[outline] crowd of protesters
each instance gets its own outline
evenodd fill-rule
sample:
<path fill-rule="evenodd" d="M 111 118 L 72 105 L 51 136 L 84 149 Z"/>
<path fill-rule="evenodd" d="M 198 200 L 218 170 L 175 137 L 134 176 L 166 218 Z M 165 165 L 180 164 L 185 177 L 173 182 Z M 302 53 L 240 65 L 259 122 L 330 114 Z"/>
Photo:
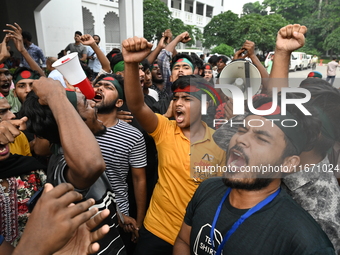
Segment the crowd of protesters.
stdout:
<path fill-rule="evenodd" d="M 58 54 L 45 58 L 41 49 L 31 42 L 31 35 L 15 23 L 7 26 L 0 50 L 0 254 L 146 254 L 340 254 L 340 206 L 339 171 L 340 111 L 340 93 L 326 81 L 313 76 L 302 81 L 299 90 L 289 90 L 288 72 L 291 53 L 304 45 L 307 28 L 298 24 L 285 26 L 278 31 L 275 54 L 269 73 L 255 54 L 255 42 L 245 41 L 240 50 L 236 51 L 232 61 L 241 61 L 247 70 L 251 64 L 261 76 L 261 88 L 245 100 L 228 96 L 216 84 L 223 84 L 230 58 L 214 55 L 209 58 L 177 53 L 176 47 L 191 40 L 190 33 L 184 32 L 174 37 L 168 28 L 155 47 L 144 38 L 135 37 L 124 40 L 120 49 L 114 48 L 107 54 L 100 46 L 100 36 L 75 32 L 74 41 Z M 94 97 L 83 96 L 81 87 L 72 86 L 56 65 L 58 59 L 75 51 L 83 69 L 92 86 Z M 8 46 L 11 40 L 21 55 L 20 63 L 15 63 Z M 235 81 L 246 95 L 250 70 L 243 76 L 244 86 Z M 235 108 L 241 106 L 245 110 L 243 115 L 235 114 Z M 294 121 L 295 126 L 284 125 L 287 120 Z"/>

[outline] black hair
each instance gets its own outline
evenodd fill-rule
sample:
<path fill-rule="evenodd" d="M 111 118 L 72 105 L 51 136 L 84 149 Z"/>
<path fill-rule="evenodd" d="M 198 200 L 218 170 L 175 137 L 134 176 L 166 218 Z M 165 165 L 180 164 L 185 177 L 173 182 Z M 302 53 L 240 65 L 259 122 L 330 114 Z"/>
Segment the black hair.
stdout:
<path fill-rule="evenodd" d="M 144 59 L 141 63 L 143 67 L 143 71 L 145 72 L 146 70 L 150 69 L 151 66 L 148 60 L 146 59 Z"/>
<path fill-rule="evenodd" d="M 191 56 L 194 62 L 194 67 L 195 65 L 198 69 L 199 70 L 204 70 L 204 63 L 196 54 L 192 54 Z"/>
<path fill-rule="evenodd" d="M 226 63 L 228 62 L 228 58 L 225 56 L 222 55 L 218 56 L 218 61 L 222 61 L 221 60 L 225 63 Z"/>
<path fill-rule="evenodd" d="M 323 157 L 325 157 L 329 149 L 334 146 L 335 141 L 340 142 L 340 131 L 338 127 L 340 126 L 340 93 L 337 89 L 332 86 L 327 82 L 321 79 L 308 78 L 301 82 L 300 87 L 307 89 L 311 93 L 311 97 L 310 104 L 311 104 L 321 110 L 328 117 L 329 123 L 332 128 L 333 133 L 334 137 L 332 138 L 328 137 L 321 133 L 314 147 L 314 149 L 317 153 Z"/>
<path fill-rule="evenodd" d="M 114 66 L 121 61 L 125 61 L 124 60 L 122 53 L 118 53 L 111 59 L 110 64 L 112 71 L 114 70 Z"/>
<path fill-rule="evenodd" d="M 94 38 L 96 35 L 99 39 L 100 42 L 101 40 L 101 39 L 99 35 L 96 34 L 92 36 Z"/>
<path fill-rule="evenodd" d="M 209 63 L 213 66 L 216 66 L 219 58 L 218 57 L 217 55 L 213 55 L 209 58 L 208 63 Z"/>
<path fill-rule="evenodd" d="M 37 137 L 46 139 L 52 143 L 60 144 L 60 138 L 57 124 L 52 112 L 47 105 L 41 105 L 38 101 L 39 99 L 32 89 L 32 91 L 28 93 L 27 97 L 20 110 L 18 114 L 19 118 L 26 116 L 28 119 L 26 123 L 26 127 L 28 132 L 35 134 Z"/>
<path fill-rule="evenodd" d="M 23 39 L 27 39 L 27 41 L 31 42 L 32 38 L 32 35 L 27 31 L 23 31 L 22 34 Z"/>
<path fill-rule="evenodd" d="M 96 78 L 93 82 L 93 86 L 94 85 L 101 80 L 106 77 L 111 77 L 117 80 L 119 83 L 121 87 L 123 92 L 123 97 L 122 99 L 125 103 L 126 99 L 125 101 L 124 85 L 124 80 L 122 76 L 120 75 L 115 74 L 111 74 L 107 73 L 108 74 L 102 74 Z"/>
<path fill-rule="evenodd" d="M 107 53 L 106 57 L 107 57 L 110 62 L 111 62 L 112 58 L 119 53 L 121 53 L 120 49 L 116 48 L 114 48 L 108 53 Z"/>
<path fill-rule="evenodd" d="M 24 71 L 28 71 L 34 74 L 33 78 L 35 79 L 39 79 L 41 76 L 38 72 L 29 68 L 25 67 L 20 67 L 16 69 L 13 75 L 13 79 L 11 80 L 15 81 L 20 73 Z"/>
<path fill-rule="evenodd" d="M 180 53 L 178 54 L 177 54 L 172 58 L 171 69 L 172 70 L 174 65 L 176 62 L 178 60 L 182 58 L 186 58 L 187 59 L 192 63 L 193 67 L 193 69 L 195 69 L 195 65 L 196 66 L 194 61 L 191 56 L 187 55 L 189 54 Z"/>
<path fill-rule="evenodd" d="M 76 31 L 75 34 L 76 35 L 82 36 L 82 33 L 80 31 Z"/>

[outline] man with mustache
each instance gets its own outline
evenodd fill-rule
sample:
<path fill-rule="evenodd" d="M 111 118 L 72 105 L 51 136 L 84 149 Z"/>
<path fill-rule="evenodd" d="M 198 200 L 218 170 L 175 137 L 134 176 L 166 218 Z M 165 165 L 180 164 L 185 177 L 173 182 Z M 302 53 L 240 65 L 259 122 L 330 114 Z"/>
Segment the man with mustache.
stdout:
<path fill-rule="evenodd" d="M 229 145 L 227 164 L 227 170 L 223 178 L 212 178 L 202 183 L 199 187 L 188 205 L 182 226 L 174 246 L 174 254 L 283 254 L 335 254 L 333 245 L 314 219 L 305 211 L 281 188 L 281 178 L 284 174 L 296 171 L 300 161 L 298 154 L 311 143 L 320 131 L 317 118 L 310 116 L 306 117 L 295 107 L 287 108 L 287 115 L 282 115 L 281 108 L 277 107 L 273 115 L 261 116 L 250 114 L 245 118 L 245 125 L 239 127 L 237 132 L 232 138 Z M 258 102 L 256 109 L 261 110 L 267 110 L 272 106 L 272 102 Z M 297 125 L 293 127 L 288 127 L 281 124 L 284 119 L 296 120 Z"/>

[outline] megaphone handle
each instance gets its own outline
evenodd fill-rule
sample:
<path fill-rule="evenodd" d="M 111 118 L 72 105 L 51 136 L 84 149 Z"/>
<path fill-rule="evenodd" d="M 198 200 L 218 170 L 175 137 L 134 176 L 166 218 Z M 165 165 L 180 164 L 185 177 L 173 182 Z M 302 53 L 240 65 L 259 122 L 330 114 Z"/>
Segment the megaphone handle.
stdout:
<path fill-rule="evenodd" d="M 245 61 L 245 72 L 246 84 L 246 88 L 250 88 L 251 84 L 250 86 L 250 75 L 249 62 L 247 61 Z"/>

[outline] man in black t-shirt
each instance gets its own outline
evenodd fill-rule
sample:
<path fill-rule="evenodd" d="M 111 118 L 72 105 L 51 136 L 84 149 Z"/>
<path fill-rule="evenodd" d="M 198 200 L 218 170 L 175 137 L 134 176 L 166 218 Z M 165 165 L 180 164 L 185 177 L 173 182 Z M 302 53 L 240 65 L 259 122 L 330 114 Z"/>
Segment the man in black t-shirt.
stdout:
<path fill-rule="evenodd" d="M 174 254 L 217 254 L 237 255 L 242 254 L 280 255 L 297 254 L 335 254 L 333 246 L 327 236 L 311 216 L 298 205 L 292 199 L 285 191 L 280 190 L 281 178 L 283 174 L 296 171 L 300 161 L 299 155 L 304 148 L 308 147 L 320 131 L 317 119 L 311 116 L 306 116 L 295 106 L 287 106 L 287 113 L 283 115 L 279 106 L 275 107 L 268 97 L 253 103 L 256 110 L 262 110 L 275 109 L 272 114 L 262 116 L 248 115 L 236 134 L 232 137 L 229 145 L 228 156 L 225 168 L 224 179 L 212 179 L 202 183 L 189 203 L 186 212 L 185 218 L 174 246 Z M 285 119 L 294 120 L 296 124 L 293 128 L 282 125 Z M 313 110 L 306 106 L 309 112 Z M 308 127 L 307 131 L 304 127 Z"/>
<path fill-rule="evenodd" d="M 103 239 L 99 241 L 100 247 L 98 254 L 126 254 L 124 246 L 117 229 L 119 212 L 116 208 L 115 196 L 104 172 L 105 168 L 105 164 L 98 144 L 93 134 L 99 134 L 105 132 L 106 129 L 102 122 L 97 120 L 95 105 L 93 101 L 86 100 L 83 94 L 65 90 L 59 82 L 51 79 L 41 78 L 33 83 L 33 89 L 35 93 L 30 92 L 22 108 L 22 114 L 28 117 L 27 125 L 27 129 L 38 136 L 48 140 L 55 145 L 54 155 L 51 157 L 47 172 L 48 177 L 48 181 L 55 185 L 65 182 L 71 183 L 78 192 L 82 193 L 85 199 L 92 198 L 95 200 L 95 205 L 99 210 L 110 209 L 110 216 L 101 224 L 108 224 L 110 227 L 110 231 Z"/>

